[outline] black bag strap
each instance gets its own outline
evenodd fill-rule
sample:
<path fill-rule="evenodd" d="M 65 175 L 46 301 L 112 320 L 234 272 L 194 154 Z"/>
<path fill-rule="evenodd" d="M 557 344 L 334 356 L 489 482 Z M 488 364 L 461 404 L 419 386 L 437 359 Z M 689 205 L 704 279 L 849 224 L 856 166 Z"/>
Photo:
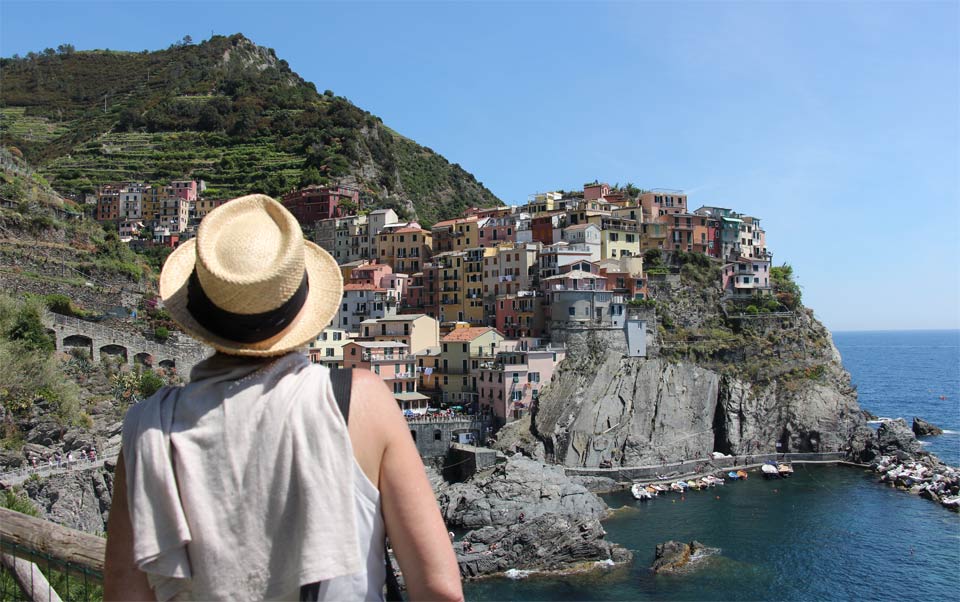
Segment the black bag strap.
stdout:
<path fill-rule="evenodd" d="M 345 369 L 334 369 L 330 371 L 330 377 L 334 394 L 341 413 L 346 423 L 349 423 L 349 412 L 352 393 L 352 367 Z"/>
<path fill-rule="evenodd" d="M 350 404 L 352 395 L 352 369 L 334 369 L 330 371 L 331 383 L 338 407 L 346 423 L 349 423 Z M 399 585 L 389 554 L 386 542 L 384 542 L 386 602 L 403 602 L 403 597 Z M 320 582 L 305 585 L 300 587 L 300 601 L 305 602 L 315 602 L 319 599 Z"/>

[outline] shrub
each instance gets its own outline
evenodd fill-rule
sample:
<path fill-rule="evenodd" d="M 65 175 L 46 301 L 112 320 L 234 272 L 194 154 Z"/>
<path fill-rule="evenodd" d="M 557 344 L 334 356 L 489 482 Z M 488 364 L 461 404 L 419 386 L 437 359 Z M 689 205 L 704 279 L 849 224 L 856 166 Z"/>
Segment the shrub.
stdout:
<path fill-rule="evenodd" d="M 4 493 L 2 501 L 2 507 L 33 517 L 39 517 L 40 513 L 29 498 L 20 490 L 7 489 Z M 31 477 L 36 474 L 35 472 Z"/>
<path fill-rule="evenodd" d="M 162 378 L 157 374 L 151 370 L 145 370 L 140 375 L 138 388 L 141 398 L 146 398 L 152 395 L 165 384 Z"/>
<path fill-rule="evenodd" d="M 81 318 L 86 317 L 89 313 L 74 305 L 71 299 L 65 295 L 59 294 L 48 294 L 44 298 L 47 308 L 54 313 Z"/>
<path fill-rule="evenodd" d="M 760 312 L 759 308 L 755 305 L 751 304 L 746 307 L 744 311 L 748 314 L 755 315 L 759 314 Z"/>
<path fill-rule="evenodd" d="M 161 342 L 165 342 L 169 337 L 169 329 L 163 326 L 157 326 L 154 331 L 154 336 L 157 340 Z"/>
<path fill-rule="evenodd" d="M 48 354 L 54 350 L 55 346 L 54 340 L 49 336 L 41 319 L 40 306 L 35 303 L 28 303 L 20 306 L 8 331 L 4 334 L 12 341 L 18 341 L 30 350 Z"/>

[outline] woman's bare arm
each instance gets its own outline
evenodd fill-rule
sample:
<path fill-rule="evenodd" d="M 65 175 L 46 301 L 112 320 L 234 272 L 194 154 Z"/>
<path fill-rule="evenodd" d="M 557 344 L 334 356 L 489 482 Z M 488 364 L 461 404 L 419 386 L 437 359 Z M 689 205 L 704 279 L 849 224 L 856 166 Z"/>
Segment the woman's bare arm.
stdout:
<path fill-rule="evenodd" d="M 410 600 L 463 600 L 461 581 L 455 555 L 430 484 L 404 418 L 392 394 L 379 377 L 367 371 L 355 370 L 352 397 L 358 408 L 357 416 L 351 407 L 351 432 L 358 428 L 357 437 L 383 441 L 378 487 L 380 491 L 386 529 L 404 577 Z"/>
<path fill-rule="evenodd" d="M 108 533 L 105 560 L 103 597 L 105 601 L 119 600 L 132 601 L 156 601 L 155 596 L 144 573 L 137 569 L 133 561 L 133 536 L 127 501 L 123 453 L 118 458 L 114 479 L 113 496 L 108 522 Z"/>

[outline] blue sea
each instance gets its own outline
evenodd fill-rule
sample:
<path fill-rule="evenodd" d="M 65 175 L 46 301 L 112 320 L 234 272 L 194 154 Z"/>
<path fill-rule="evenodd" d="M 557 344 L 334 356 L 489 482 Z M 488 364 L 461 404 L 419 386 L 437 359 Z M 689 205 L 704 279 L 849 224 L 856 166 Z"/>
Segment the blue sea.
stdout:
<path fill-rule="evenodd" d="M 732 482 L 711 490 L 659 497 L 649 502 L 637 502 L 626 492 L 604 496 L 616 515 L 603 523 L 609 538 L 634 552 L 632 566 L 583 576 L 487 580 L 465 584 L 468 600 L 853 600 L 956 599 L 960 559 L 960 517 L 931 502 L 879 484 L 875 475 L 860 469 L 824 466 L 798 466 L 793 478 L 780 481 L 764 481 L 755 474 L 748 481 Z M 920 331 L 912 332 L 837 332 L 833 337 L 858 388 L 861 406 L 877 415 L 890 418 L 919 416 L 951 432 L 925 441 L 927 448 L 954 465 L 960 460 L 960 331 Z M 649 570 L 656 544 L 670 539 L 701 542 L 721 550 L 684 575 L 653 575 Z"/>

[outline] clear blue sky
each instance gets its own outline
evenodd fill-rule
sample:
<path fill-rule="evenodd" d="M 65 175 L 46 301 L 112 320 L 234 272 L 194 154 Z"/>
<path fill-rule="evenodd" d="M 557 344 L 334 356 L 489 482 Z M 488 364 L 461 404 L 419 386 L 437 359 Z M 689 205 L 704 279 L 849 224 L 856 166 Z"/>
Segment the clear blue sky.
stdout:
<path fill-rule="evenodd" d="M 165 48 L 189 33 L 196 42 L 216 34 L 243 33 L 260 45 L 272 47 L 303 77 L 382 117 L 388 125 L 464 166 L 504 201 L 515 203 L 540 190 L 576 188 L 592 179 L 687 190 L 694 209 L 703 204 L 727 206 L 762 218 L 776 261 L 793 264 L 807 303 L 831 329 L 960 328 L 960 83 L 959 2 L 729 3 L 462 3 L 274 3 L 16 2 L 0 2 L 0 53 L 4 56 L 70 43 L 80 49 L 103 48 L 133 50 Z"/>

